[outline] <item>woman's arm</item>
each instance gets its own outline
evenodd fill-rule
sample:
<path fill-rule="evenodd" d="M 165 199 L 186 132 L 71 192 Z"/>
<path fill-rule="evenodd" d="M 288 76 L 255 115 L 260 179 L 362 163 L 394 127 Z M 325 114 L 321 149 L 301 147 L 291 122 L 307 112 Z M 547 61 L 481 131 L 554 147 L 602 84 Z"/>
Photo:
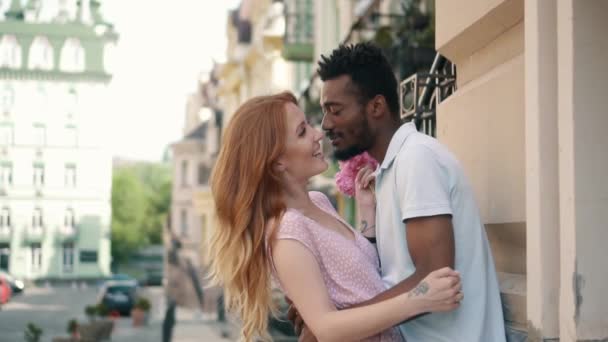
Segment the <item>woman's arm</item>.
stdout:
<path fill-rule="evenodd" d="M 273 247 L 273 258 L 280 282 L 308 326 L 319 341 L 344 341 L 359 340 L 379 333 L 411 317 L 424 312 L 433 311 L 442 311 L 455 308 L 460 285 L 452 271 L 445 271 L 423 287 L 424 293 L 409 293 L 397 296 L 388 300 L 361 308 L 348 309 L 338 311 L 329 298 L 318 263 L 311 252 L 302 244 L 294 240 L 277 240 Z"/>

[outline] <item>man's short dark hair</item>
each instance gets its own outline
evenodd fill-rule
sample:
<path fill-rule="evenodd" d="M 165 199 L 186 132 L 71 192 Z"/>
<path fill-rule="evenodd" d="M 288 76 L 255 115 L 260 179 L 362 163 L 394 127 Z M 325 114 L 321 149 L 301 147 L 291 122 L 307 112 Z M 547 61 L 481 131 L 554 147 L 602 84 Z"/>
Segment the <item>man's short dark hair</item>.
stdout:
<path fill-rule="evenodd" d="M 329 57 L 321 55 L 321 59 L 318 64 L 318 73 L 322 81 L 331 80 L 343 75 L 349 75 L 358 92 L 357 95 L 361 97 L 362 102 L 367 102 L 375 96 L 380 95 L 384 96 L 390 110 L 395 115 L 399 115 L 399 104 L 397 80 L 390 64 L 380 48 L 370 43 L 359 43 L 352 45 L 340 45 L 338 48 L 334 49 Z"/>

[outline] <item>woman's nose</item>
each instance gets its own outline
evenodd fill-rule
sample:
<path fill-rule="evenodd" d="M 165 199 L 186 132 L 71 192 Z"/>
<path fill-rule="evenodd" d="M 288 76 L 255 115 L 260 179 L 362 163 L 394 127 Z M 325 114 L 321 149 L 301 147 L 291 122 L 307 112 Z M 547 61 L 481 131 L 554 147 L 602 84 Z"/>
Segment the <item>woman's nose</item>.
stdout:
<path fill-rule="evenodd" d="M 322 140 L 323 136 L 323 133 L 319 130 L 317 128 L 313 128 L 314 132 L 314 139 L 315 141 L 319 141 Z"/>

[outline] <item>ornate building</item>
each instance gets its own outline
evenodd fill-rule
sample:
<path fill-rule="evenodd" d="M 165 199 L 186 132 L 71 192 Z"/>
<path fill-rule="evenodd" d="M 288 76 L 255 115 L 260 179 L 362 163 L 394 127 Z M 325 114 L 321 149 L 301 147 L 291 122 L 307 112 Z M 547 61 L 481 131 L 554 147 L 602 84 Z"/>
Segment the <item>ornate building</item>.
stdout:
<path fill-rule="evenodd" d="M 111 156 L 99 147 L 104 133 L 98 128 L 103 119 L 106 88 L 110 81 L 109 57 L 117 39 L 112 25 L 104 21 L 99 12 L 100 2 L 92 0 L 48 2 L 31 0 L 25 1 L 3 1 L 0 10 L 0 109 L 0 267 L 16 275 L 30 279 L 73 279 L 96 278 L 110 273 L 110 218 Z"/>

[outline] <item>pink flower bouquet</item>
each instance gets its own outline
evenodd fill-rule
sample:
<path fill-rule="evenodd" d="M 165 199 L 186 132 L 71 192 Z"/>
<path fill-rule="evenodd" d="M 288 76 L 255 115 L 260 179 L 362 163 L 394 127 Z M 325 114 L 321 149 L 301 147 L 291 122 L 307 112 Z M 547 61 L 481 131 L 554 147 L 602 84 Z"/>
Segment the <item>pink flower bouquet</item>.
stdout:
<path fill-rule="evenodd" d="M 344 162 L 339 162 L 340 171 L 335 176 L 336 184 L 340 192 L 348 196 L 353 197 L 355 196 L 355 181 L 358 171 L 365 166 L 369 165 L 375 170 L 378 165 L 378 162 L 366 152 L 364 152 Z"/>

